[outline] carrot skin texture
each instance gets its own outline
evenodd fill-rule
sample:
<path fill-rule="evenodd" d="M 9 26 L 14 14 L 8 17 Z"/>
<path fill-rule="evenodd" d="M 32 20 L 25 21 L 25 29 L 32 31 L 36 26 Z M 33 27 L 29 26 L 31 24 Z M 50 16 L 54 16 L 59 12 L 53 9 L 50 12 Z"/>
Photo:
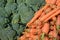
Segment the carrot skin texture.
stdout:
<path fill-rule="evenodd" d="M 58 15 L 59 13 L 60 15 L 60 10 L 57 11 L 57 12 L 53 14 L 43 22 L 46 22 L 53 17 Z"/>
<path fill-rule="evenodd" d="M 47 4 L 55 4 L 56 0 L 45 0 Z"/>
<path fill-rule="evenodd" d="M 46 19 L 54 13 L 60 9 L 58 8 L 56 8 L 50 12 L 41 18 L 40 21 L 44 21 Z"/>
<path fill-rule="evenodd" d="M 45 23 L 43 27 L 42 28 L 42 32 L 46 34 L 49 32 L 49 23 Z"/>

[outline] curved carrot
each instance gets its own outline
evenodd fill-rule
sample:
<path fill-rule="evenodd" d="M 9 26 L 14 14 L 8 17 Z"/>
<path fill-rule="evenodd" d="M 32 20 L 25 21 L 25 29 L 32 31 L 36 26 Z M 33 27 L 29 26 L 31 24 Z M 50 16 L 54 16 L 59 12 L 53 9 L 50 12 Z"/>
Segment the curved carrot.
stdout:
<path fill-rule="evenodd" d="M 47 3 L 43 8 L 36 12 L 34 16 L 30 21 L 31 22 L 28 22 L 26 26 L 32 25 L 30 24 L 35 21 L 42 13 L 44 9 L 48 7 Z"/>
<path fill-rule="evenodd" d="M 43 21 L 46 22 L 53 17 L 59 14 L 60 14 L 60 10 L 57 10 L 57 12 L 52 14 L 52 15 L 45 20 Z"/>
<path fill-rule="evenodd" d="M 56 8 L 50 12 L 41 18 L 40 21 L 43 21 L 53 14 L 60 9 L 58 8 Z"/>
<path fill-rule="evenodd" d="M 42 28 L 42 32 L 46 34 L 49 32 L 49 23 L 45 23 L 43 27 Z"/>

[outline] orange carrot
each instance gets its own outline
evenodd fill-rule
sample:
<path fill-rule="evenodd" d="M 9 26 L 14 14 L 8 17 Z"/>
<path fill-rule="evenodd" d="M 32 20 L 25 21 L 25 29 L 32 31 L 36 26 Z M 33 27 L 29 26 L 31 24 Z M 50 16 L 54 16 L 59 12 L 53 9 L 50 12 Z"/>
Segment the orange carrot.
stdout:
<path fill-rule="evenodd" d="M 49 40 L 49 38 L 48 37 L 44 37 L 44 40 Z"/>
<path fill-rule="evenodd" d="M 43 27 L 42 28 L 42 32 L 46 34 L 49 32 L 49 23 L 45 23 Z"/>
<path fill-rule="evenodd" d="M 50 31 L 49 34 L 50 37 L 55 37 L 56 39 L 57 35 L 56 31 Z"/>
<path fill-rule="evenodd" d="M 45 12 L 43 12 L 39 18 L 39 19 L 45 15 Z"/>
<path fill-rule="evenodd" d="M 60 0 L 57 0 L 56 4 L 59 8 L 60 6 Z"/>
<path fill-rule="evenodd" d="M 35 29 L 31 29 L 30 32 L 32 34 L 36 34 L 37 32 L 37 30 Z"/>
<path fill-rule="evenodd" d="M 31 26 L 27 26 L 30 28 L 36 28 L 37 25 L 33 23 L 32 22 Z"/>
<path fill-rule="evenodd" d="M 56 20 L 56 17 L 54 17 L 56 16 L 52 17 L 52 19 L 55 23 Z"/>
<path fill-rule="evenodd" d="M 37 29 L 38 35 L 40 36 L 42 32 L 41 29 Z"/>
<path fill-rule="evenodd" d="M 48 13 L 53 9 L 50 7 L 46 9 L 45 12 L 46 13 Z"/>
<path fill-rule="evenodd" d="M 56 8 L 50 12 L 41 18 L 40 21 L 43 21 L 53 14 L 55 14 L 56 10 L 57 12 L 59 8 Z"/>
<path fill-rule="evenodd" d="M 51 21 L 50 24 L 53 25 L 56 23 L 53 21 Z"/>
<path fill-rule="evenodd" d="M 27 38 L 24 36 L 25 35 L 21 36 L 19 40 L 25 40 Z"/>
<path fill-rule="evenodd" d="M 46 22 L 53 17 L 58 15 L 59 13 L 60 15 L 60 10 L 57 10 L 57 12 L 53 14 L 45 20 L 43 21 Z"/>
<path fill-rule="evenodd" d="M 55 4 L 56 0 L 45 0 L 47 4 Z"/>
<path fill-rule="evenodd" d="M 56 23 L 56 25 L 60 25 L 60 15 L 58 15 Z"/>
<path fill-rule="evenodd" d="M 50 30 L 54 30 L 54 26 L 52 26 L 51 25 Z"/>
<path fill-rule="evenodd" d="M 34 22 L 42 13 L 45 8 L 47 9 L 48 5 L 46 4 L 43 8 L 36 12 L 34 17 L 29 21 L 31 22 L 28 22 L 26 26 L 30 26 L 32 22 Z"/>

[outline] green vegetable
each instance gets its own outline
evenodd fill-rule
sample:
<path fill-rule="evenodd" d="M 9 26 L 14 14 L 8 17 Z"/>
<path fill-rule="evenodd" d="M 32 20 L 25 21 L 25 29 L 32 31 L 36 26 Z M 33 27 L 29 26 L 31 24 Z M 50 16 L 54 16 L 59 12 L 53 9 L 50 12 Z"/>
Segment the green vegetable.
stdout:
<path fill-rule="evenodd" d="M 32 18 L 34 13 L 31 9 L 32 8 L 30 8 L 24 4 L 22 2 L 22 4 L 18 6 L 18 13 L 20 14 L 21 20 L 22 23 L 26 23 Z"/>
<path fill-rule="evenodd" d="M 26 27 L 26 24 L 29 20 L 30 22 L 30 20 L 33 16 L 35 11 L 37 11 L 41 6 L 45 4 L 45 1 L 43 0 L 0 0 L 0 40 L 17 40 L 17 37 L 20 37 L 22 33 Z"/>

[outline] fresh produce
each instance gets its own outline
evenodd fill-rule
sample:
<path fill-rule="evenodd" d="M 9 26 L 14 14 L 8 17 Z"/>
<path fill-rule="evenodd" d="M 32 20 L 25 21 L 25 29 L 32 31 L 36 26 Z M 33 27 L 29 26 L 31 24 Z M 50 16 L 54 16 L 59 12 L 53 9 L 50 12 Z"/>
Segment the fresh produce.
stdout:
<path fill-rule="evenodd" d="M 60 1 L 58 0 L 45 0 L 46 4 L 41 8 L 37 11 L 35 13 L 33 17 L 26 25 L 27 26 L 24 31 L 22 36 L 17 39 L 20 40 L 60 40 L 60 6 L 59 5 Z"/>
<path fill-rule="evenodd" d="M 21 37 L 23 33 L 23 32 L 25 29 L 26 28 L 26 24 L 29 20 L 31 20 L 32 17 L 33 17 L 33 14 L 40 8 L 45 4 L 45 0 L 0 0 L 0 40 L 18 40 L 19 37 Z M 36 35 L 34 38 L 37 37 Z M 34 30 L 34 29 L 31 29 L 31 30 Z M 31 33 L 34 31 L 31 31 Z M 25 38 L 22 39 L 24 40 Z M 35 25 L 35 24 L 34 24 Z M 33 26 L 33 25 L 32 26 Z M 28 35 L 27 35 L 28 36 Z M 23 36 L 24 37 L 24 36 Z M 31 39 L 31 38 L 30 39 Z"/>

